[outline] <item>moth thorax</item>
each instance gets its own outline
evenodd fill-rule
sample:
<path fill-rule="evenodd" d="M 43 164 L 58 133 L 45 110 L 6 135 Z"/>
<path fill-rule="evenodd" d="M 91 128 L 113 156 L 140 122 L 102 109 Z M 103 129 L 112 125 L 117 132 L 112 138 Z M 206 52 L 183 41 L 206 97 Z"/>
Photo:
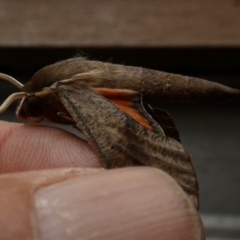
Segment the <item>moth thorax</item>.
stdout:
<path fill-rule="evenodd" d="M 44 110 L 43 107 L 42 101 L 37 97 L 34 95 L 30 96 L 29 96 L 25 99 L 20 107 L 19 112 L 21 116 L 28 117 L 37 117 L 42 115 Z"/>

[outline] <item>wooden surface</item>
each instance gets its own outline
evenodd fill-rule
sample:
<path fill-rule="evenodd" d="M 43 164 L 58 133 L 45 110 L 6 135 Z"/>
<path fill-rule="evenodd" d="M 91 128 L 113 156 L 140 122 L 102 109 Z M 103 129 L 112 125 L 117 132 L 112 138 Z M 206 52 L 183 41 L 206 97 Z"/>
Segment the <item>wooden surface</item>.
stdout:
<path fill-rule="evenodd" d="M 162 0 L 103 0 L 99 1 L 79 0 L 73 0 L 69 1 L 59 0 L 32 1 L 24 0 L 0 0 L 0 47 L 43 46 L 73 47 L 80 46 L 90 47 L 95 46 L 109 46 L 124 47 L 128 46 L 149 47 L 180 46 L 240 46 L 240 0 L 203 0 L 199 1 L 187 0 L 182 1 L 174 0 L 170 0 L 166 1 Z"/>

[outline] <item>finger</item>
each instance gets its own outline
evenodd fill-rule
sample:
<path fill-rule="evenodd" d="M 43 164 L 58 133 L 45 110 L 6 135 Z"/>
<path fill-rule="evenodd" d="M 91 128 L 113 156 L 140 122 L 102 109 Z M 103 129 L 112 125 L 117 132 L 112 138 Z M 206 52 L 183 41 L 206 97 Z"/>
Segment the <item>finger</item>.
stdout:
<path fill-rule="evenodd" d="M 100 167 L 101 165 L 99 159 L 93 151 L 90 145 L 85 141 L 66 131 L 56 128 L 39 125 L 31 125 L 33 124 L 25 125 L 0 121 L 0 173 L 14 172 L 19 171 L 43 169 L 63 167 Z"/>
<path fill-rule="evenodd" d="M 161 239 L 165 240 L 170 239 L 204 239 L 203 229 L 197 212 L 185 194 L 175 181 L 162 171 L 152 168 L 139 167 L 137 168 L 127 168 L 104 171 L 81 175 L 81 177 L 76 177 L 76 171 L 74 178 L 65 175 L 59 170 L 40 171 L 33 173 L 8 174 L 5 184 L 11 183 L 15 190 L 11 191 L 5 188 L 4 190 L 9 192 L 5 196 L 5 204 L 0 202 L 1 212 L 1 220 L 5 218 L 5 223 L 9 224 L 5 217 L 9 217 L 14 225 L 7 229 L 12 238 L 19 236 L 19 231 L 25 232 L 29 238 L 34 237 L 41 240 L 56 239 L 109 239 L 113 240 L 118 239 Z M 0 233 L 5 235 L 0 239 L 10 239 L 2 230 L 8 227 L 3 225 Z M 54 177 L 63 178 L 63 181 L 50 179 L 53 177 L 52 171 L 56 172 Z M 12 206 L 6 208 L 6 202 Z M 20 182 L 24 181 L 25 187 Z M 11 199 L 19 200 L 10 202 Z M 18 237 L 17 239 L 27 239 Z"/>

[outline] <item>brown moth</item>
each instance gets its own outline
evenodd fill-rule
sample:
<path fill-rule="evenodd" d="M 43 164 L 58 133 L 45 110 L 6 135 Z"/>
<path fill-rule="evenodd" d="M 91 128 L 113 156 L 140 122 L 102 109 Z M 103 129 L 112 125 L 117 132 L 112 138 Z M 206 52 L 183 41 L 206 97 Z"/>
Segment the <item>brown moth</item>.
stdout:
<path fill-rule="evenodd" d="M 136 67 L 126 66 L 89 60 L 79 57 L 49 65 L 36 72 L 27 84 L 23 85 L 8 75 L 0 74 L 0 78 L 11 82 L 19 88 L 20 92 L 13 94 L 7 98 L 0 108 L 1 113 L 16 99 L 22 99 L 16 110 L 16 114 L 19 119 L 26 119 L 32 122 L 40 122 L 44 120 L 64 124 L 72 124 L 83 133 L 98 155 L 104 167 L 109 168 L 132 166 L 150 166 L 162 169 L 175 179 L 188 195 L 195 206 L 199 208 L 198 187 L 195 172 L 188 154 L 180 142 L 179 134 L 173 121 L 167 112 L 152 107 L 148 104 L 156 102 L 180 102 L 210 102 L 225 101 L 235 96 L 240 96 L 240 90 L 230 88 L 217 83 L 209 82 L 205 80 Z"/>

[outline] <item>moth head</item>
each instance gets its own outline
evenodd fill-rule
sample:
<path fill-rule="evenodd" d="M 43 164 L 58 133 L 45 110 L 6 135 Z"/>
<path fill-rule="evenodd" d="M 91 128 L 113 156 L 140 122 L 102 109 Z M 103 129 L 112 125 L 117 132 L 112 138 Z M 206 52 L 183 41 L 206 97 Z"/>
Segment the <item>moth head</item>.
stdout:
<path fill-rule="evenodd" d="M 16 113 L 18 119 L 22 120 L 26 120 L 37 123 L 43 121 L 44 119 L 42 116 L 44 112 L 44 110 L 42 102 L 38 97 L 32 94 L 31 96 L 30 94 L 28 95 L 26 94 L 21 100 L 17 108 Z"/>
<path fill-rule="evenodd" d="M 16 100 L 20 99 L 19 103 L 16 110 L 16 114 L 17 118 L 21 120 L 25 120 L 36 123 L 46 120 L 48 121 L 65 124 L 72 124 L 71 120 L 59 116 L 59 113 L 67 113 L 64 107 L 60 101 L 53 92 L 51 88 L 43 88 L 36 92 L 32 92 L 32 89 L 28 87 L 22 84 L 12 77 L 8 75 L 0 73 L 0 78 L 7 81 L 11 83 L 20 89 L 20 92 L 14 93 L 9 96 L 2 104 L 0 107 L 0 113 L 4 112 L 10 105 L 12 103 Z"/>

